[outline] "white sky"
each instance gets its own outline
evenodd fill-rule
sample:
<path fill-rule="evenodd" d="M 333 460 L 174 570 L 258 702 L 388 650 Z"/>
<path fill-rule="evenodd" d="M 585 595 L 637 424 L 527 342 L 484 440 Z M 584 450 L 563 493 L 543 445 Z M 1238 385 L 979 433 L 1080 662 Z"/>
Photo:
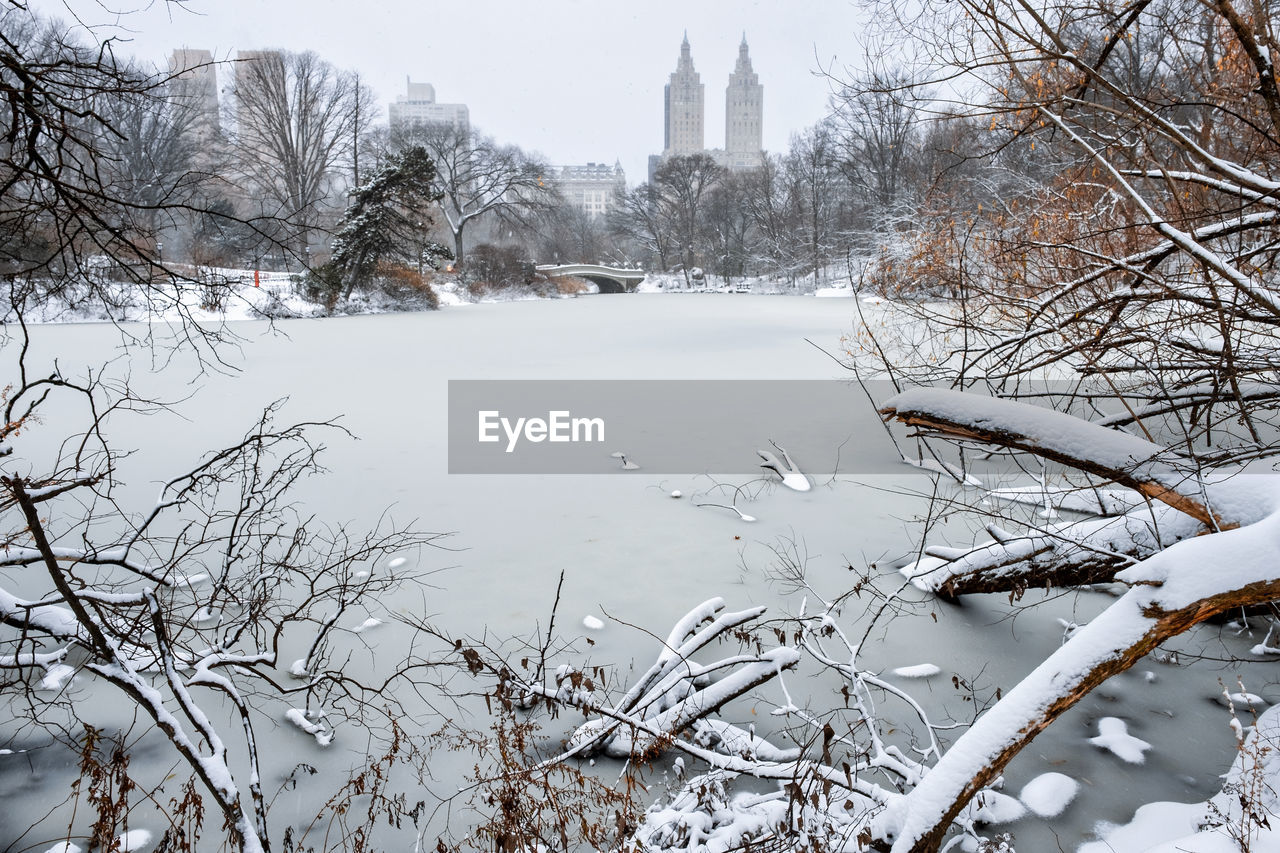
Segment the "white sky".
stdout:
<path fill-rule="evenodd" d="M 474 125 L 500 139 L 540 153 L 556 164 L 622 161 L 630 184 L 645 180 L 647 156 L 662 150 L 663 87 L 676 64 L 683 32 L 687 29 L 695 67 L 706 87 L 706 146 L 724 147 L 724 89 L 745 29 L 754 69 L 764 87 L 764 148 L 783 151 L 791 134 L 820 119 L 825 111 L 830 82 L 816 74 L 820 66 L 838 71 L 859 61 L 860 10 L 849 0 L 665 0 L 625 3 L 608 0 L 462 0 L 414 3 L 402 0 L 189 0 L 181 4 L 159 0 L 30 0 L 35 11 L 93 26 L 99 39 L 112 35 L 130 40 L 129 51 L 140 58 L 162 64 L 173 47 L 205 48 L 222 60 L 242 49 L 271 48 L 314 51 L 341 68 L 359 71 L 384 106 L 404 91 L 405 76 L 434 85 L 439 102 L 466 102 Z"/>

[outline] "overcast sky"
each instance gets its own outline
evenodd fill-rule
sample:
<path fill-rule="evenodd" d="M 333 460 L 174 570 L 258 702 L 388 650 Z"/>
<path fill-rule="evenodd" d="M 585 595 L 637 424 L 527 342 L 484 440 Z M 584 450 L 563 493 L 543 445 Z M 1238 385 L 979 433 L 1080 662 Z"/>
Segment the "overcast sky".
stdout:
<path fill-rule="evenodd" d="M 858 63 L 861 10 L 847 0 L 697 0 L 619 3 L 612 0 L 454 0 L 446 3 L 399 0 L 189 0 L 181 5 L 157 0 L 31 0 L 35 11 L 94 26 L 97 36 L 128 38 L 133 55 L 161 64 L 174 47 L 205 48 L 224 60 L 237 50 L 274 47 L 315 51 L 339 67 L 359 71 L 384 106 L 405 91 L 405 79 L 434 84 L 438 102 L 466 102 L 474 125 L 500 139 L 539 152 L 556 164 L 622 161 L 630 184 L 644 180 L 647 156 L 663 148 L 663 87 L 676 64 L 682 35 L 687 30 L 695 66 L 706 88 L 706 146 L 724 146 L 724 89 L 745 30 L 754 67 L 764 88 L 764 144 L 767 150 L 783 151 L 791 134 L 823 117 L 831 84 L 816 72 Z"/>

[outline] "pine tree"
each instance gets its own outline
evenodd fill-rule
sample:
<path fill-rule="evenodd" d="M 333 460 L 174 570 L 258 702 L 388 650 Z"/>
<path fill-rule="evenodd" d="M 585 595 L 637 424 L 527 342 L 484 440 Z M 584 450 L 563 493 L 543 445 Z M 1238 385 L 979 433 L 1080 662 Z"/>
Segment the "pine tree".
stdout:
<path fill-rule="evenodd" d="M 443 196 L 436 188 L 436 166 L 422 146 L 413 146 L 389 157 L 387 163 L 365 184 L 352 191 L 350 205 L 339 227 L 327 275 L 320 277 L 343 289 L 343 298 L 349 297 L 354 290 L 367 288 L 372 282 L 379 262 L 389 260 L 404 263 L 429 264 L 434 270 L 439 260 L 454 257 L 448 248 L 425 237 L 432 222 L 427 210 Z"/>

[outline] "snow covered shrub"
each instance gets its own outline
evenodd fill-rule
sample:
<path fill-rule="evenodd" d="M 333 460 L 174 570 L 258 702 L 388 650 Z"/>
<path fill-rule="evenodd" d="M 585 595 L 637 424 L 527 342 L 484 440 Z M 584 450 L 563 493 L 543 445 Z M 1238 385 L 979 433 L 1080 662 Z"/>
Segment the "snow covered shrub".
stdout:
<path fill-rule="evenodd" d="M 1271 820 L 1280 818 L 1280 756 L 1280 729 L 1277 725 L 1274 712 L 1265 714 L 1263 719 L 1254 714 L 1252 730 L 1247 735 L 1238 717 L 1230 693 L 1224 688 L 1233 730 L 1237 737 L 1237 756 L 1225 776 L 1222 792 L 1207 802 L 1201 826 L 1207 830 L 1222 829 L 1243 853 L 1251 853 L 1258 849 L 1254 846 L 1263 831 L 1272 829 Z"/>
<path fill-rule="evenodd" d="M 343 291 L 342 275 L 340 270 L 331 264 L 324 264 L 310 270 L 295 280 L 295 290 L 307 301 L 323 306 L 327 312 L 332 312 L 341 298 Z"/>
<path fill-rule="evenodd" d="M 464 279 L 473 295 L 479 296 L 496 293 L 505 290 L 517 290 L 531 287 L 536 293 L 548 289 L 555 290 L 544 277 L 537 276 L 532 266 L 525 257 L 522 249 L 512 246 L 502 246 L 486 243 L 473 247 L 469 252 L 462 270 Z"/>
<path fill-rule="evenodd" d="M 580 278 L 567 276 L 562 276 L 555 279 L 555 286 L 558 293 L 562 295 L 573 295 L 593 292 L 593 289 L 599 289 L 589 281 Z"/>
<path fill-rule="evenodd" d="M 961 242 L 966 236 L 957 234 L 954 224 L 943 221 L 931 221 L 919 230 L 887 235 L 855 284 L 860 290 L 898 300 L 942 299 L 957 296 L 965 284 L 959 270 L 964 269 L 963 256 L 971 248 Z"/>
<path fill-rule="evenodd" d="M 423 306 L 433 310 L 438 309 L 439 305 L 438 297 L 430 283 L 430 273 L 421 273 L 402 264 L 382 262 L 377 267 L 374 275 L 378 290 L 398 303 L 406 305 Z"/>
<path fill-rule="evenodd" d="M 474 753 L 475 762 L 459 798 L 460 813 L 467 815 L 465 836 L 439 843 L 438 850 L 453 853 L 481 849 L 536 853 L 554 850 L 618 850 L 625 846 L 638 821 L 638 798 L 643 790 L 631 772 L 616 781 L 575 763 L 554 760 L 561 750 L 560 745 L 542 733 L 540 723 L 520 709 L 515 697 L 500 683 L 489 699 L 494 703 L 491 727 L 487 733 L 449 727 L 437 734 L 437 747 Z"/>

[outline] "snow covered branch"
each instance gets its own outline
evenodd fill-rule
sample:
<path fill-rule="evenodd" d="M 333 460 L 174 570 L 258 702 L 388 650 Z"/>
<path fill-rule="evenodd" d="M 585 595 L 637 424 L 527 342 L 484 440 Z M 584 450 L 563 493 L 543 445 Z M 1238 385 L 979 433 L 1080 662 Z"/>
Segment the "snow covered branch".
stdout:
<path fill-rule="evenodd" d="M 999 446 L 1026 452 L 1130 488 L 1186 514 L 1213 529 L 1227 529 L 1238 524 L 1234 519 L 1224 519 L 1205 503 L 1200 474 L 1176 453 L 1159 445 L 1067 414 L 1019 402 L 936 388 L 912 388 L 890 399 L 881 411 L 882 415 L 945 437 Z"/>

